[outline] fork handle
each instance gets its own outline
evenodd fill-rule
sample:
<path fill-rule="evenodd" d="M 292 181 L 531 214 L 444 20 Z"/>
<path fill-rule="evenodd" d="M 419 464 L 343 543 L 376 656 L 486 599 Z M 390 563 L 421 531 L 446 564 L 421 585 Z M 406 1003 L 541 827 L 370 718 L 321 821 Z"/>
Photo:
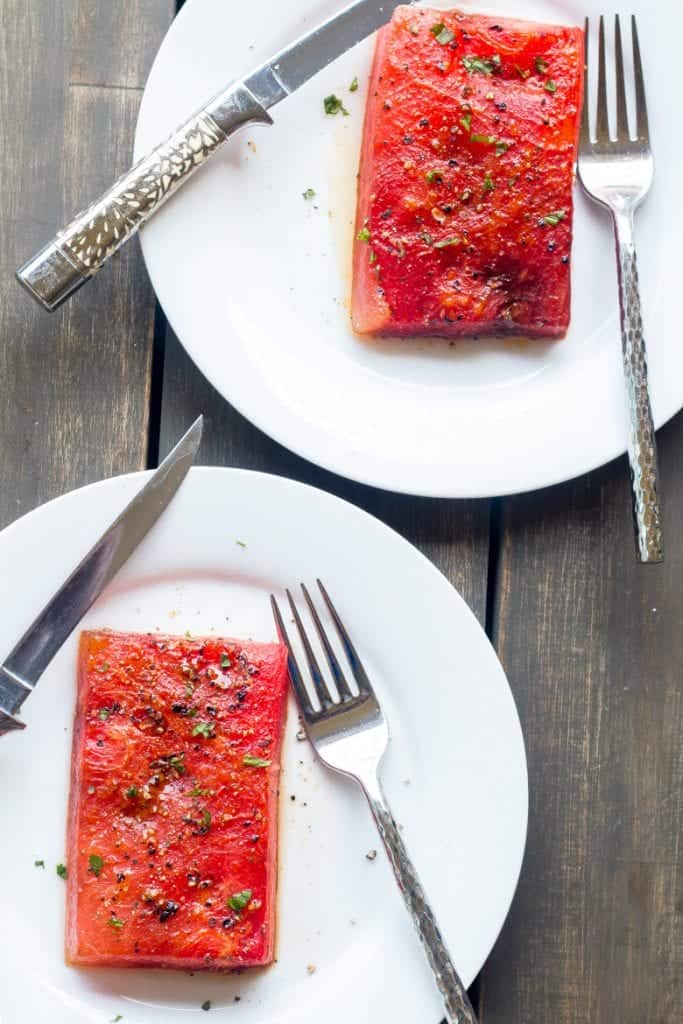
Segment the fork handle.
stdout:
<path fill-rule="evenodd" d="M 655 432 L 649 396 L 646 346 L 643 326 L 634 233 L 633 209 L 612 211 L 615 231 L 619 288 L 623 360 L 628 410 L 628 455 L 630 467 L 637 552 L 641 563 L 657 563 L 663 561 L 663 551 L 660 508 L 658 496 L 658 476 Z"/>
<path fill-rule="evenodd" d="M 377 791 L 373 793 L 363 786 L 397 881 L 432 970 L 439 990 L 443 995 L 447 1024 L 476 1024 L 476 1017 L 465 988 L 455 968 L 416 871 L 408 855 L 406 848 L 388 805 L 377 782 Z"/>

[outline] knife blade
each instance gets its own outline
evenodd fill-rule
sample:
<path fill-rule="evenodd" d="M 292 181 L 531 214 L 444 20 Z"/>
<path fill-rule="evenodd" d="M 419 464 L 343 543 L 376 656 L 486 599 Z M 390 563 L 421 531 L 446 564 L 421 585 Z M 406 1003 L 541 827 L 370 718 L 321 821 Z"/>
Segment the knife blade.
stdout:
<path fill-rule="evenodd" d="M 227 140 L 231 135 L 250 124 L 273 124 L 268 110 L 293 92 L 342 54 L 384 24 L 403 0 L 357 0 L 309 33 L 301 37 L 245 77 L 231 84 L 205 104 L 164 142 L 144 156 L 106 192 L 62 230 L 33 257 L 17 270 L 17 279 L 46 310 L 53 311 L 93 276 L 105 263 Z"/>
<path fill-rule="evenodd" d="M 126 561 L 159 518 L 178 490 L 193 462 L 201 440 L 203 420 L 201 415 L 162 462 L 152 476 L 93 546 L 42 610 L 0 666 L 0 735 L 26 726 L 16 715 L 51 660 L 96 599 Z"/>

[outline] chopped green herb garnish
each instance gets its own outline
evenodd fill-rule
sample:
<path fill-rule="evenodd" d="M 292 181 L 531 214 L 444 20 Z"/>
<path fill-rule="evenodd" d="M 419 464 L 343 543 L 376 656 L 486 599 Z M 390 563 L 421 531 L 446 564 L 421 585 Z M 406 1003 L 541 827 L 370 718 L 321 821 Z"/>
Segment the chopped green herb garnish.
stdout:
<path fill-rule="evenodd" d="M 471 127 L 472 116 L 469 112 L 461 118 L 460 124 L 464 127 L 466 131 L 470 131 Z"/>
<path fill-rule="evenodd" d="M 535 65 L 536 71 L 540 74 L 544 74 L 548 69 L 548 63 L 542 58 L 537 56 L 535 59 Z"/>
<path fill-rule="evenodd" d="M 256 755 L 246 754 L 243 758 L 243 765 L 258 768 L 264 768 L 271 765 L 271 761 L 257 756 Z"/>
<path fill-rule="evenodd" d="M 170 755 L 167 760 L 170 767 L 174 768 L 180 775 L 184 774 L 186 770 L 184 762 L 185 752 Z"/>
<path fill-rule="evenodd" d="M 496 154 L 499 156 L 503 155 L 509 148 L 509 144 L 501 140 L 496 143 Z"/>
<path fill-rule="evenodd" d="M 108 662 L 104 661 L 97 666 L 97 671 L 100 673 L 104 673 L 108 671 L 110 666 Z"/>
<path fill-rule="evenodd" d="M 329 115 L 336 115 L 341 112 L 344 116 L 348 116 L 348 111 L 344 108 L 343 103 L 336 95 L 332 94 L 324 98 L 323 102 L 325 113 Z"/>
<path fill-rule="evenodd" d="M 527 80 L 530 76 L 530 71 L 522 69 L 518 64 L 515 64 L 515 69 L 522 80 Z"/>
<path fill-rule="evenodd" d="M 99 877 L 103 868 L 104 864 L 102 857 L 96 854 L 91 854 L 89 857 L 89 872 L 93 874 L 95 877 Z"/>
<path fill-rule="evenodd" d="M 59 877 L 63 879 L 67 879 L 67 866 L 61 863 L 56 865 L 56 872 Z"/>
<path fill-rule="evenodd" d="M 435 37 L 436 41 L 442 45 L 446 45 L 452 42 L 455 37 L 454 32 L 447 27 L 444 23 L 438 23 L 431 27 L 430 32 Z"/>
<path fill-rule="evenodd" d="M 375 252 L 371 249 L 369 253 L 369 263 L 370 265 L 374 264 L 377 260 L 377 256 Z"/>
<path fill-rule="evenodd" d="M 357 240 L 364 242 L 368 242 L 370 239 L 370 231 L 366 224 L 358 231 Z"/>
<path fill-rule="evenodd" d="M 425 174 L 425 179 L 430 183 L 440 182 L 443 180 L 441 171 L 434 169 L 430 169 Z"/>
<path fill-rule="evenodd" d="M 470 137 L 470 141 L 474 143 L 486 144 L 487 145 L 493 145 L 497 143 L 495 137 L 479 134 L 471 134 Z"/>
<path fill-rule="evenodd" d="M 552 227 L 557 226 L 566 216 L 566 210 L 558 210 L 546 215 L 542 217 L 539 223 Z"/>
<path fill-rule="evenodd" d="M 226 652 L 221 654 L 221 659 L 220 663 L 222 668 L 230 668 L 232 665 L 232 661 Z"/>
<path fill-rule="evenodd" d="M 448 247 L 457 246 L 461 244 L 461 239 L 456 236 L 452 236 L 438 242 L 434 243 L 434 249 L 443 249 Z"/>
<path fill-rule="evenodd" d="M 211 1000 L 207 1000 L 201 1005 L 201 1009 L 205 1011 L 209 1011 L 211 1008 Z"/>
<path fill-rule="evenodd" d="M 430 246 L 433 245 L 433 239 L 431 235 L 426 231 L 421 231 L 420 236 L 425 243 Z"/>
<path fill-rule="evenodd" d="M 556 84 L 552 79 L 548 79 L 544 85 L 545 90 L 552 94 L 556 92 L 557 88 Z"/>
<path fill-rule="evenodd" d="M 33 865 L 37 868 L 45 868 L 45 861 L 43 860 L 35 860 Z"/>
<path fill-rule="evenodd" d="M 122 929 L 125 923 L 123 920 L 113 915 L 112 915 L 107 923 L 113 928 L 118 930 Z"/>
<path fill-rule="evenodd" d="M 234 894 L 228 899 L 227 904 L 229 908 L 238 911 L 244 910 L 252 897 L 252 889 L 245 889 Z"/>
<path fill-rule="evenodd" d="M 494 72 L 500 68 L 501 60 L 499 55 L 493 55 L 491 59 L 469 56 L 462 57 L 462 62 L 467 72 L 471 74 L 476 73 L 482 74 L 488 77 L 492 76 Z"/>
<path fill-rule="evenodd" d="M 488 172 L 485 176 L 483 186 L 485 191 L 493 191 L 495 188 L 495 184 L 491 175 Z"/>
<path fill-rule="evenodd" d="M 136 786 L 132 786 L 125 790 L 125 794 L 126 798 L 131 799 L 136 799 L 138 795 L 138 790 Z"/>
<path fill-rule="evenodd" d="M 103 707 L 98 713 L 98 718 L 103 721 L 107 719 L 111 712 L 109 708 Z"/>
<path fill-rule="evenodd" d="M 111 1020 L 111 1024 L 119 1024 L 117 1023 L 124 1019 L 122 1014 L 118 1014 L 112 1019 Z"/>
<path fill-rule="evenodd" d="M 237 545 L 243 548 L 246 548 L 247 546 L 246 542 L 238 539 L 235 542 Z"/>
<path fill-rule="evenodd" d="M 200 735 L 208 739 L 215 737 L 215 723 L 211 722 L 198 721 L 195 725 L 192 731 L 192 736 L 196 736 Z"/>
<path fill-rule="evenodd" d="M 203 834 L 207 833 L 210 830 L 212 822 L 212 816 L 210 812 L 205 808 L 202 813 L 201 820 L 201 830 Z"/>
<path fill-rule="evenodd" d="M 350 84 L 349 89 L 350 92 L 354 92 L 358 90 L 359 86 L 359 82 L 357 76 L 355 76 Z"/>
<path fill-rule="evenodd" d="M 308 200 L 314 198 L 316 194 L 314 189 L 309 187 L 302 193 L 303 199 Z"/>
<path fill-rule="evenodd" d="M 209 790 L 202 788 L 199 784 L 195 784 L 195 786 L 188 792 L 188 796 L 193 797 L 201 796 L 209 794 Z"/>

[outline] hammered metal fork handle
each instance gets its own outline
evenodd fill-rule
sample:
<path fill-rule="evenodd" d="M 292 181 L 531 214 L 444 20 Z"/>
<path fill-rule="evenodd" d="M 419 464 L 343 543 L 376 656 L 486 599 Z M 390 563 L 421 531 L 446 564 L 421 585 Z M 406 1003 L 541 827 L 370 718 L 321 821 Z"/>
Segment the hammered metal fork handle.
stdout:
<path fill-rule="evenodd" d="M 443 997 L 447 1024 L 476 1024 L 476 1017 L 465 988 L 455 968 L 416 871 L 408 855 L 405 845 L 385 799 L 380 793 L 373 795 L 364 787 L 373 814 L 397 881 L 432 970 L 439 990 Z"/>
<path fill-rule="evenodd" d="M 17 271 L 18 280 L 49 311 L 53 311 L 101 268 L 105 263 L 174 192 L 227 141 L 228 137 L 249 123 L 273 123 L 265 109 L 242 82 L 230 86 L 180 127 L 165 141 L 141 159 L 95 202 L 80 214 L 35 256 Z"/>
<path fill-rule="evenodd" d="M 617 253 L 623 360 L 626 389 L 628 421 L 628 455 L 630 466 L 637 553 L 641 563 L 657 563 L 663 560 L 661 517 L 658 493 L 658 474 L 655 432 L 649 395 L 646 346 L 642 318 L 632 210 L 612 210 Z"/>

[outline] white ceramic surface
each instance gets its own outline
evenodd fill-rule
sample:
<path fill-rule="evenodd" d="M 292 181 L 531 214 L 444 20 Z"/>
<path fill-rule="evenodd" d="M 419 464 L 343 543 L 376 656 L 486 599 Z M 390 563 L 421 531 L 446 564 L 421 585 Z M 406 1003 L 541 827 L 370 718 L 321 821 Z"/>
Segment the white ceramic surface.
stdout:
<path fill-rule="evenodd" d="M 540 487 L 586 472 L 625 451 L 626 425 L 620 353 L 615 263 L 609 219 L 576 188 L 572 326 L 563 342 L 466 341 L 451 347 L 444 341 L 361 341 L 349 328 L 350 259 L 357 162 L 372 43 L 368 39 L 271 112 L 276 124 L 239 135 L 143 230 L 142 241 L 148 268 L 166 314 L 191 357 L 221 393 L 253 422 L 294 451 L 346 476 L 398 491 L 455 497 L 495 495 Z M 671 97 L 683 94 L 683 75 L 677 47 L 682 21 L 680 0 L 659 0 L 655 18 L 651 0 L 633 0 L 628 9 L 640 15 L 656 163 L 655 189 L 638 215 L 637 229 L 655 420 L 659 426 L 683 405 L 683 347 L 678 339 L 678 241 L 683 227 L 683 196 L 677 177 L 683 157 L 681 133 L 670 130 Z M 151 73 L 140 112 L 136 144 L 137 155 L 162 137 L 213 92 L 339 7 L 339 0 L 255 0 L 245 7 L 216 0 L 188 0 L 166 37 Z M 499 0 L 494 4 L 462 1 L 466 9 L 580 25 L 586 15 L 614 12 L 600 0 Z M 324 116 L 321 99 L 333 91 L 343 98 L 350 116 Z M 317 195 L 306 202 L 301 193 L 311 186 Z M 356 75 L 360 89 L 351 95 L 347 88 Z"/>
<path fill-rule="evenodd" d="M 527 818 L 527 782 L 524 749 L 516 710 L 503 671 L 482 629 L 455 590 L 421 554 L 382 523 L 333 496 L 280 478 L 228 469 L 193 469 L 169 509 L 81 624 L 85 627 L 275 638 L 267 595 L 320 574 L 337 602 L 371 674 L 391 724 L 393 737 L 384 772 L 386 788 L 465 982 L 471 982 L 492 947 L 512 899 L 522 858 Z M 103 1024 L 121 1013 L 125 1024 L 165 1024 L 203 1015 L 200 1004 L 210 999 L 212 1018 L 248 1024 L 438 1023 L 441 1005 L 383 853 L 371 862 L 365 854 L 381 845 L 357 787 L 315 764 L 307 742 L 296 741 L 297 715 L 290 705 L 282 785 L 278 963 L 269 970 L 230 976 L 153 971 L 66 968 L 62 959 L 65 887 L 54 868 L 64 857 L 77 639 L 75 633 L 56 657 L 24 708 L 28 729 L 0 740 L 0 864 L 2 919 L 0 930 L 0 1019 L 1 1023 Z M 0 651 L 3 657 L 70 569 L 144 481 L 138 474 L 101 482 L 44 505 L 0 533 L 0 578 L 3 582 Z"/>

